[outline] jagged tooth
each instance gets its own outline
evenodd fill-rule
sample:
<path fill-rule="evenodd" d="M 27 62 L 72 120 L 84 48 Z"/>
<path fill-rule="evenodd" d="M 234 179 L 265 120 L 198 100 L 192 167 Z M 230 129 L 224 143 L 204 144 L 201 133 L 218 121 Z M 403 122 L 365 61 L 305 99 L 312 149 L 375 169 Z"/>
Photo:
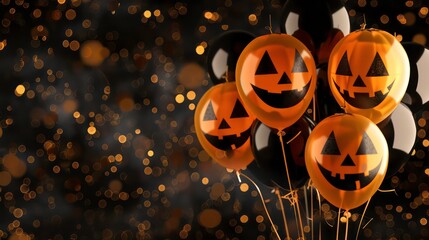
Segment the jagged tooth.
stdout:
<path fill-rule="evenodd" d="M 218 136 L 218 140 L 223 140 L 223 136 Z"/>
<path fill-rule="evenodd" d="M 231 144 L 232 151 L 233 150 L 237 149 L 236 148 L 235 144 Z"/>
<path fill-rule="evenodd" d="M 375 92 L 374 91 L 370 91 L 369 93 L 369 97 L 375 97 Z"/>
<path fill-rule="evenodd" d="M 237 138 L 241 137 L 241 133 L 237 133 L 236 136 Z"/>
<path fill-rule="evenodd" d="M 341 173 L 340 175 L 340 179 L 343 180 L 345 179 L 345 174 Z"/>
<path fill-rule="evenodd" d="M 387 87 L 382 90 L 382 94 L 385 95 L 389 92 L 389 89 Z"/>

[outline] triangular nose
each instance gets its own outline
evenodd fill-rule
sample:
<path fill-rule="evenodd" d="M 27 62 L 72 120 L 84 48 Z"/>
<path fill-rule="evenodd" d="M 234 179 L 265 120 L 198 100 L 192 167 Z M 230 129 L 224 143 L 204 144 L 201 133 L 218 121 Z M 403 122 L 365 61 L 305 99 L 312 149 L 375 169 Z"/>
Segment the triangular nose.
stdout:
<path fill-rule="evenodd" d="M 278 84 L 291 84 L 291 82 L 289 78 L 285 72 L 284 72 L 279 81 Z"/>
<path fill-rule="evenodd" d="M 356 166 L 355 164 L 349 155 L 348 153 L 346 157 L 344 160 L 341 164 L 341 166 Z"/>
<path fill-rule="evenodd" d="M 228 123 L 227 123 L 225 119 L 222 119 L 221 123 L 220 124 L 219 129 L 226 129 L 231 128 Z"/>
<path fill-rule="evenodd" d="M 366 87 L 365 83 L 364 82 L 360 76 L 359 74 L 358 76 L 353 84 L 353 86 L 362 87 Z"/>

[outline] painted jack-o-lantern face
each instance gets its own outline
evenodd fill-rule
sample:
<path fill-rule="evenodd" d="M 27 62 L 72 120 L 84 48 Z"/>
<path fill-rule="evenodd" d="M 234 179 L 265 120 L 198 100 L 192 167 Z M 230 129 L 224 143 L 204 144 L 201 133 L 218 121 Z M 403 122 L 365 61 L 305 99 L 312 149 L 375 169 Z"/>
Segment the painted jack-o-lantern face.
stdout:
<path fill-rule="evenodd" d="M 329 81 L 332 92 L 337 101 L 341 106 L 345 106 L 346 112 L 357 113 L 363 115 L 378 123 L 390 114 L 400 102 L 405 93 L 408 84 L 409 74 L 409 62 L 406 53 L 401 44 L 397 41 L 395 37 L 385 31 L 370 29 L 368 30 L 359 30 L 348 35 L 339 42 L 334 48 L 330 57 L 328 69 Z"/>
<path fill-rule="evenodd" d="M 195 118 L 195 126 L 198 139 L 203 147 L 211 157 L 224 167 L 238 170 L 247 166 L 253 159 L 250 146 L 250 141 L 251 127 L 255 117 L 245 109 L 238 94 L 235 83 L 222 83 L 213 87 L 208 91 L 204 95 L 200 100 L 196 109 Z"/>
<path fill-rule="evenodd" d="M 298 120 L 306 110 L 313 95 L 316 83 L 316 70 L 314 61 L 308 49 L 297 39 L 287 34 L 270 34 L 256 38 L 246 46 L 239 58 L 236 69 L 236 79 L 238 91 L 244 103 L 256 116 L 262 122 L 271 127 L 281 129 L 288 127 Z"/>
<path fill-rule="evenodd" d="M 323 196 L 330 202 L 336 206 L 347 210 L 359 206 L 369 199 L 375 192 L 381 184 L 387 171 L 388 155 L 388 148 L 387 143 L 382 133 L 375 124 L 368 119 L 359 115 L 343 114 L 329 117 L 318 124 L 311 134 L 307 142 L 306 153 L 306 164 L 310 177 Z"/>

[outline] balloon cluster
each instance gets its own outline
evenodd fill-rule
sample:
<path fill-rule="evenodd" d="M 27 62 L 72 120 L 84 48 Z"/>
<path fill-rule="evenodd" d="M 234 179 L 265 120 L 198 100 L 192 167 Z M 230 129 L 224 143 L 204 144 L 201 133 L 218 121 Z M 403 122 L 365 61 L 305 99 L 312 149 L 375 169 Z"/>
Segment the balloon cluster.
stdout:
<path fill-rule="evenodd" d="M 379 29 L 367 28 L 362 24 L 361 29 L 351 32 L 347 13 L 341 1 L 309 1 L 288 0 L 283 9 L 281 23 L 281 33 L 272 33 L 256 37 L 252 34 L 242 31 L 228 31 L 215 39 L 209 49 L 207 67 L 214 86 L 200 100 L 195 113 L 195 126 L 198 139 L 209 155 L 221 165 L 238 171 L 247 168 L 262 182 L 271 187 L 289 190 L 301 187 L 309 180 L 327 201 L 342 209 L 348 210 L 358 207 L 370 199 L 385 179 L 395 174 L 408 160 L 416 139 L 415 113 L 429 106 L 429 72 L 425 68 L 429 63 L 429 51 L 416 43 L 400 43 L 394 35 Z"/>

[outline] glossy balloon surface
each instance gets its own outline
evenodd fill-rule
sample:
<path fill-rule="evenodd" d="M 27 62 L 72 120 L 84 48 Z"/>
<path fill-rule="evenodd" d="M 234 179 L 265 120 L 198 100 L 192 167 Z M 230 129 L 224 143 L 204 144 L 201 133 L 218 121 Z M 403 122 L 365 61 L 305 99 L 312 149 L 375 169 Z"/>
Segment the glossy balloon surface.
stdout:
<path fill-rule="evenodd" d="M 251 172 L 267 185 L 274 187 L 280 187 L 289 191 L 289 184 L 283 157 L 282 146 L 278 134 L 278 130 L 269 127 L 257 120 L 252 129 L 251 141 L 252 151 L 255 158 L 253 165 L 257 165 L 251 169 Z M 290 182 L 293 189 L 303 186 L 308 179 L 308 174 L 305 165 L 304 155 L 305 151 L 305 145 L 308 138 L 314 125 L 313 121 L 309 117 L 305 116 L 289 127 L 283 130 L 285 135 L 281 137 L 286 154 L 286 160 L 288 167 Z"/>
<path fill-rule="evenodd" d="M 341 0 L 288 0 L 283 7 L 281 15 L 281 20 L 280 24 L 281 32 L 289 34 L 294 36 L 304 43 L 310 50 L 315 58 L 316 62 L 319 64 L 327 63 L 332 49 L 339 40 L 350 32 L 350 22 L 347 10 Z"/>
<path fill-rule="evenodd" d="M 247 108 L 263 123 L 273 128 L 280 130 L 286 128 L 294 123 L 303 115 L 312 99 L 316 85 L 316 70 L 314 60 L 307 48 L 298 39 L 286 34 L 270 34 L 255 38 L 243 51 L 238 60 L 236 71 L 236 78 L 237 88 L 242 99 Z"/>
<path fill-rule="evenodd" d="M 310 178 L 314 185 L 325 199 L 337 207 L 348 210 L 358 207 L 367 201 L 377 190 L 381 184 L 385 176 L 387 170 L 389 153 L 386 141 L 382 133 L 376 125 L 368 119 L 360 115 L 344 114 L 338 114 L 327 118 L 320 122 L 313 130 L 308 139 L 306 147 L 305 156 L 306 165 Z"/>
<path fill-rule="evenodd" d="M 226 82 L 227 76 L 229 82 L 235 81 L 235 72 L 236 66 L 239 56 L 244 48 L 256 37 L 249 32 L 237 30 L 232 30 L 224 33 L 215 38 L 212 43 L 209 44 L 207 55 L 207 69 L 210 76 L 211 81 L 216 85 L 217 84 Z"/>
<path fill-rule="evenodd" d="M 223 83 L 210 88 L 201 98 L 197 106 L 194 117 L 195 130 L 199 141 L 206 152 L 217 162 L 224 167 L 237 170 L 244 169 L 253 159 L 250 142 L 251 127 L 255 117 L 245 109 L 239 97 L 235 83 Z"/>
<path fill-rule="evenodd" d="M 377 123 L 389 116 L 400 102 L 404 96 L 408 83 L 410 74 L 409 61 L 406 52 L 402 46 L 393 35 L 384 31 L 375 29 L 365 29 L 352 32 L 344 38 L 336 45 L 331 54 L 328 66 L 328 79 L 332 93 L 340 106 L 345 106 L 345 111 L 349 113 L 354 113 L 362 115 Z"/>
<path fill-rule="evenodd" d="M 418 110 L 422 109 L 423 105 L 428 105 L 429 99 L 429 50 L 423 46 L 419 44 L 410 42 L 402 43 L 402 44 L 408 56 L 410 64 L 410 76 L 409 83 L 407 88 L 406 93 L 402 101 L 403 102 L 408 105 L 413 112 L 417 112 Z"/>
<path fill-rule="evenodd" d="M 389 152 L 389 163 L 386 175 L 386 177 L 390 177 L 394 175 L 398 170 L 406 164 L 410 157 L 411 152 L 416 141 L 417 135 L 416 137 L 417 132 L 414 118 L 413 114 L 409 108 L 401 102 L 391 115 L 386 119 L 380 123 L 378 125 L 380 129 L 385 137 L 388 144 Z"/>

